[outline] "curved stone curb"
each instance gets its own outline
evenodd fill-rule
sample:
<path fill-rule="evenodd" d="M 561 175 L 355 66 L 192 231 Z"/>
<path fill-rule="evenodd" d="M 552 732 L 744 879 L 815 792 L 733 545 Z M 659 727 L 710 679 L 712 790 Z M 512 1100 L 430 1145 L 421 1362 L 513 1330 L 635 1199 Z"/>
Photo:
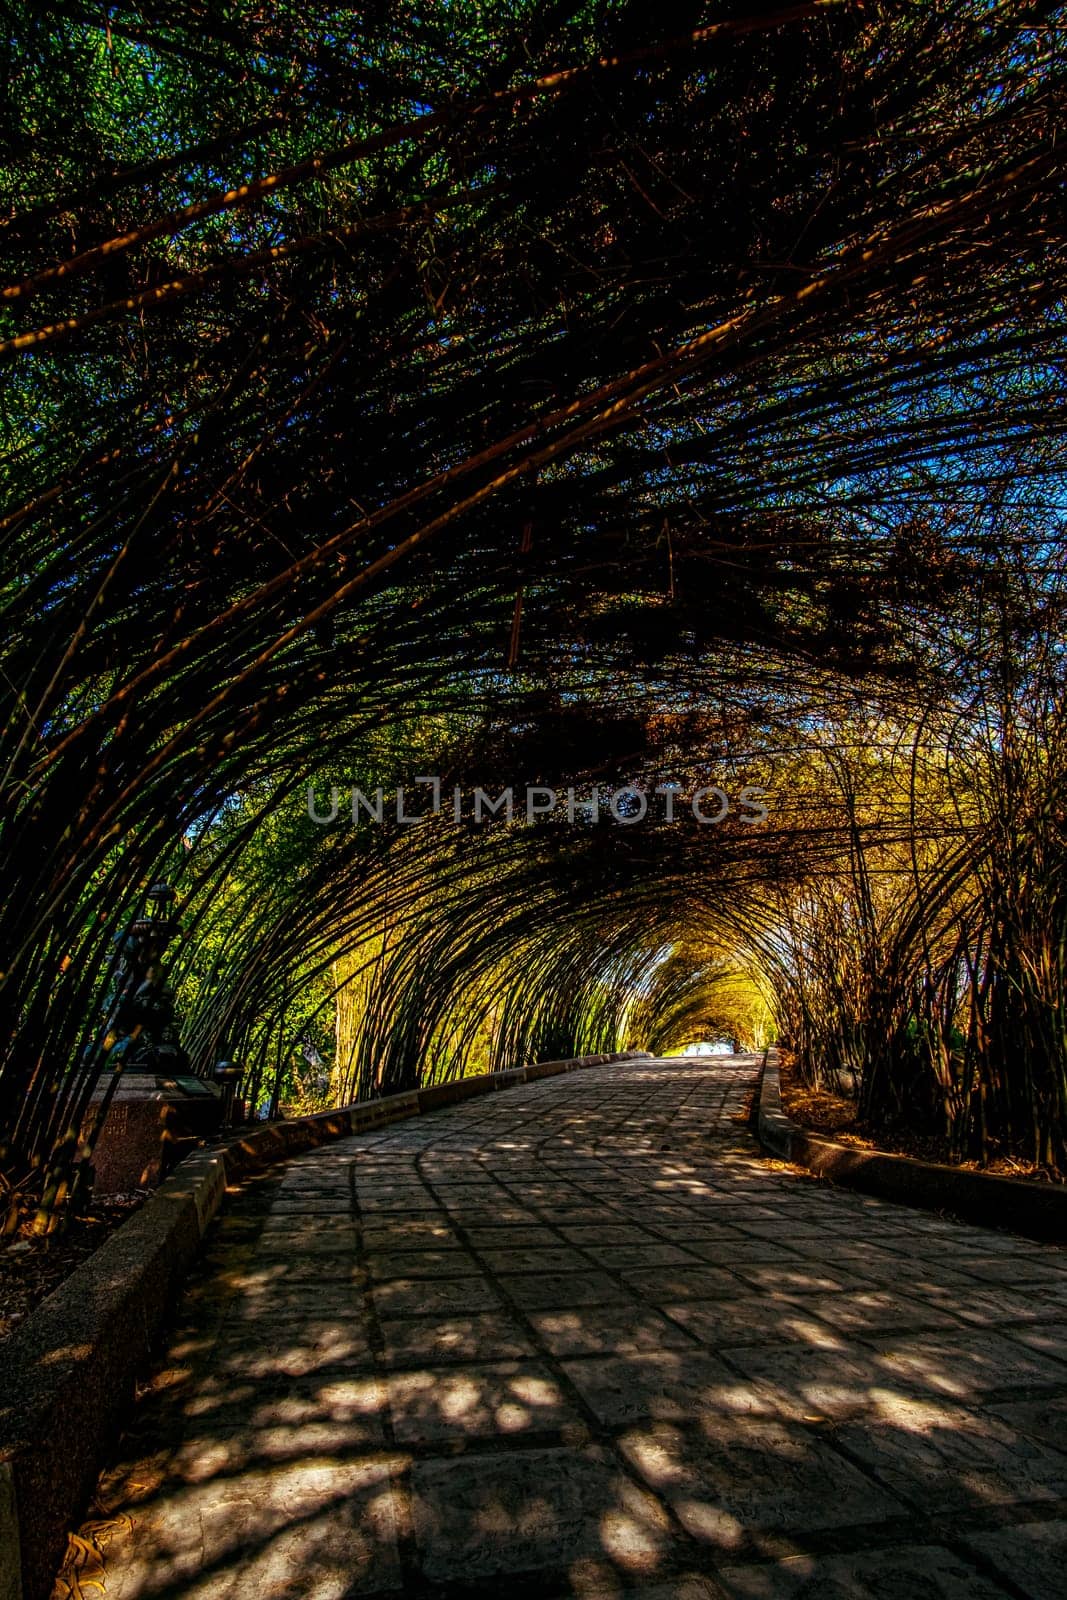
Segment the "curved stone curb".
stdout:
<path fill-rule="evenodd" d="M 849 1188 L 914 1207 L 947 1212 L 967 1222 L 1007 1230 L 1044 1242 L 1067 1242 L 1067 1188 L 1032 1180 L 1007 1178 L 875 1150 L 869 1151 L 843 1145 L 805 1130 L 786 1115 L 781 1100 L 777 1051 L 767 1051 L 759 1085 L 757 1127 L 760 1142 L 775 1155 Z"/>
<path fill-rule="evenodd" d="M 190 1154 L 149 1201 L 28 1316 L 4 1346 L 0 1374 L 0 1600 L 46 1600 L 66 1545 L 67 1529 L 90 1497 L 106 1450 L 133 1395 L 135 1377 L 147 1362 L 157 1335 L 231 1179 L 332 1140 L 367 1132 L 477 1096 L 582 1068 L 650 1057 L 643 1051 L 538 1063 L 504 1072 L 467 1078 L 255 1129 L 222 1146 Z"/>

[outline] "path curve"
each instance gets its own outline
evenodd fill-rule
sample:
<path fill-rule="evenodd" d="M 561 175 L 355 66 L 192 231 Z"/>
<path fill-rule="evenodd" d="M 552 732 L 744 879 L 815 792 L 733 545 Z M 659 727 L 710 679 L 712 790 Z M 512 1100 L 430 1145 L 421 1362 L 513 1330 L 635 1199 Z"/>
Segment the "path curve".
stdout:
<path fill-rule="evenodd" d="M 182 1304 L 170 1347 L 100 1488 L 97 1535 L 106 1543 L 106 1600 L 343 1600 L 345 1596 L 748 1597 L 752 1600 L 1060 1597 L 1067 1539 L 1067 1253 L 830 1188 L 762 1157 L 742 1121 L 757 1061 L 743 1057 L 620 1063 L 537 1083 L 312 1152 L 247 1187 L 226 1212 Z"/>

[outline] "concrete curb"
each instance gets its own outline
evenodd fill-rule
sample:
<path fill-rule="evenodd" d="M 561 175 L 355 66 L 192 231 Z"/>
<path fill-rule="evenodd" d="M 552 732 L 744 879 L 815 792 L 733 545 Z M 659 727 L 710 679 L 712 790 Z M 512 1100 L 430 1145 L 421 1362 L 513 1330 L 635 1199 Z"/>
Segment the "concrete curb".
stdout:
<path fill-rule="evenodd" d="M 905 1205 L 948 1213 L 970 1223 L 1011 1231 L 1042 1242 L 1067 1242 L 1067 1188 L 1031 1180 L 1009 1178 L 923 1161 L 915 1158 L 843 1145 L 803 1129 L 785 1114 L 781 1100 L 777 1052 L 771 1049 L 766 1055 L 758 1091 L 757 1133 L 761 1143 L 773 1154 L 844 1186 Z"/>
<path fill-rule="evenodd" d="M 150 1200 L 30 1315 L 4 1345 L 0 1385 L 0 1600 L 46 1600 L 66 1546 L 68 1528 L 89 1499 L 107 1449 L 132 1398 L 136 1376 L 148 1360 L 156 1338 L 209 1225 L 224 1200 L 228 1180 L 335 1139 L 368 1132 L 483 1094 L 587 1067 L 649 1057 L 643 1051 L 548 1062 L 445 1083 L 312 1116 L 255 1128 L 224 1146 L 190 1154 Z"/>

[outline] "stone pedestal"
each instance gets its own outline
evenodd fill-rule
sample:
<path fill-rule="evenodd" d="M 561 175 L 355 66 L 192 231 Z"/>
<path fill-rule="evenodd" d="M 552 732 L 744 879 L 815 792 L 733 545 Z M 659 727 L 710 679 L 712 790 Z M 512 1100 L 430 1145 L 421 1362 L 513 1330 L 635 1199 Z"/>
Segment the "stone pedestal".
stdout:
<path fill-rule="evenodd" d="M 222 1092 L 217 1086 L 194 1077 L 131 1072 L 124 1075 L 116 1091 L 94 1154 L 95 1193 L 105 1195 L 157 1184 L 196 1141 L 218 1132 L 222 1115 Z M 95 1108 L 103 1094 L 102 1088 L 91 1104 Z"/>

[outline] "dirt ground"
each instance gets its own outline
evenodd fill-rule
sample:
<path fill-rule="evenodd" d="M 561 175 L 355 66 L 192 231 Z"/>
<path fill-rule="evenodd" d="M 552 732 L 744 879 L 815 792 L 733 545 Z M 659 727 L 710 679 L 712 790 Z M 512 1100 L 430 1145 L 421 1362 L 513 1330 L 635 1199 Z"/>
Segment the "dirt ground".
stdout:
<path fill-rule="evenodd" d="M 32 1234 L 32 1215 L 26 1217 L 16 1233 L 0 1238 L 0 1343 L 13 1333 L 21 1321 L 91 1254 L 143 1203 L 149 1191 L 140 1190 L 124 1195 L 112 1195 L 95 1204 L 88 1215 L 73 1222 L 65 1235 L 43 1237 Z"/>
<path fill-rule="evenodd" d="M 783 1106 L 789 1116 L 806 1129 L 833 1139 L 840 1143 L 863 1149 L 880 1149 L 929 1161 L 1008 1176 L 1043 1179 L 1061 1183 L 1065 1181 L 1061 1175 L 1005 1152 L 997 1152 L 985 1165 L 973 1160 L 957 1161 L 946 1139 L 937 1135 L 920 1136 L 902 1131 L 880 1132 L 876 1138 L 861 1122 L 855 1100 L 821 1089 L 813 1089 L 804 1084 L 789 1053 L 782 1050 L 780 1057 L 780 1080 Z"/>

